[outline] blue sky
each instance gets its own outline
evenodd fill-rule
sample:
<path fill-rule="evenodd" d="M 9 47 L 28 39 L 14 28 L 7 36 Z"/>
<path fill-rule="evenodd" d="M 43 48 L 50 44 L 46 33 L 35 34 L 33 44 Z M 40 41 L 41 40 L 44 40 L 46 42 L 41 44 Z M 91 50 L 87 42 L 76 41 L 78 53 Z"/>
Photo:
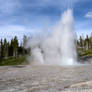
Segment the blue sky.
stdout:
<path fill-rule="evenodd" d="M 24 34 L 29 35 L 34 33 L 38 33 L 45 29 L 46 32 L 46 28 L 49 27 L 53 26 L 61 17 L 61 15 L 64 11 L 65 10 L 70 6 L 73 8 L 73 12 L 75 21 L 75 30 L 77 33 L 79 35 L 83 33 L 84 34 L 90 34 L 92 31 L 92 0 L 0 0 L 0 38 L 5 38 L 10 39 L 14 36 L 17 35 L 19 39 L 20 40 L 21 40 Z"/>

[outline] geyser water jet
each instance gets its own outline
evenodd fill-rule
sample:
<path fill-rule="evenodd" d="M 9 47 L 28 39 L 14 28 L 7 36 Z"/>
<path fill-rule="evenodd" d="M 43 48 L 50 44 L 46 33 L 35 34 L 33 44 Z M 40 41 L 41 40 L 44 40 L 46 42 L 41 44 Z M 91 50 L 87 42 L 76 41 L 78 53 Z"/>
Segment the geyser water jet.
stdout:
<path fill-rule="evenodd" d="M 73 10 L 69 9 L 63 13 L 61 18 L 59 22 L 51 29 L 51 33 L 47 37 L 39 36 L 34 37 L 29 40 L 27 46 L 31 48 L 31 53 L 30 51 L 31 56 L 29 57 L 29 61 L 33 64 L 51 65 L 72 65 L 76 63 L 77 59 L 76 49 L 75 42 L 75 38 L 74 25 L 74 21 L 72 11 Z"/>
<path fill-rule="evenodd" d="M 68 10 L 65 12 L 64 13 L 62 16 L 62 21 L 61 19 L 63 30 L 62 29 L 63 36 L 62 34 L 61 41 L 62 39 L 61 45 L 63 44 L 63 46 L 61 46 L 61 50 L 62 54 L 62 60 L 61 60 L 63 64 L 67 65 L 71 65 L 75 64 L 75 61 L 77 61 L 77 56 L 76 52 L 75 39 L 76 39 L 75 36 L 76 36 L 74 30 L 74 21 L 73 17 L 72 10 L 68 9 L 70 10 Z"/>

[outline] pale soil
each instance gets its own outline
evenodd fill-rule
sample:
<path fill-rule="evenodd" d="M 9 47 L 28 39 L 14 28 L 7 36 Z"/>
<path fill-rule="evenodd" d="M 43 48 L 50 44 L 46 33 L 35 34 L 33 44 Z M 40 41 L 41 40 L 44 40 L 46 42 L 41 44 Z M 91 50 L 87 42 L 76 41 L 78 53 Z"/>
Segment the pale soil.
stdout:
<path fill-rule="evenodd" d="M 58 66 L 10 66 L 0 67 L 0 92 L 92 92 L 92 65 L 82 65 L 80 66 L 70 66 L 66 67 Z"/>

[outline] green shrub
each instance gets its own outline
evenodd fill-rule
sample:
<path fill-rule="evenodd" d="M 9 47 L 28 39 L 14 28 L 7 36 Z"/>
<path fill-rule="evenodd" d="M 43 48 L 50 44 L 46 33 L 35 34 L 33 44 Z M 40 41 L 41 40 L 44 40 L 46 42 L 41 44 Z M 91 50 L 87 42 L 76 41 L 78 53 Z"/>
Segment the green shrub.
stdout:
<path fill-rule="evenodd" d="M 28 61 L 26 60 L 26 56 L 22 56 L 24 57 L 15 57 L 17 58 L 13 57 L 10 57 L 6 59 L 0 59 L 0 66 L 11 65 L 21 65 L 28 64 Z"/>

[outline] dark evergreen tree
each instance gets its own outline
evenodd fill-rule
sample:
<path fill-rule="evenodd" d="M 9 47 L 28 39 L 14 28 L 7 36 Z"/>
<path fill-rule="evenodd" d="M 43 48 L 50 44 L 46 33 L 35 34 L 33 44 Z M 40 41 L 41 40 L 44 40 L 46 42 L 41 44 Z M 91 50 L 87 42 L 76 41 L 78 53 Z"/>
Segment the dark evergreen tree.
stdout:
<path fill-rule="evenodd" d="M 1 40 L 1 58 L 5 57 L 4 56 L 4 46 L 2 38 Z"/>
<path fill-rule="evenodd" d="M 4 54 L 4 57 L 8 57 L 8 44 L 6 39 L 4 39 L 4 52 L 3 50 Z"/>
<path fill-rule="evenodd" d="M 23 55 L 25 55 L 27 51 L 26 50 L 25 48 L 27 44 L 27 38 L 25 34 L 23 37 Z"/>
<path fill-rule="evenodd" d="M 86 44 L 86 49 L 88 50 L 90 47 L 90 40 L 87 34 L 86 36 L 86 40 L 85 38 Z"/>
<path fill-rule="evenodd" d="M 18 54 L 18 41 L 17 36 L 15 36 L 13 42 L 13 55 L 15 58 Z"/>

